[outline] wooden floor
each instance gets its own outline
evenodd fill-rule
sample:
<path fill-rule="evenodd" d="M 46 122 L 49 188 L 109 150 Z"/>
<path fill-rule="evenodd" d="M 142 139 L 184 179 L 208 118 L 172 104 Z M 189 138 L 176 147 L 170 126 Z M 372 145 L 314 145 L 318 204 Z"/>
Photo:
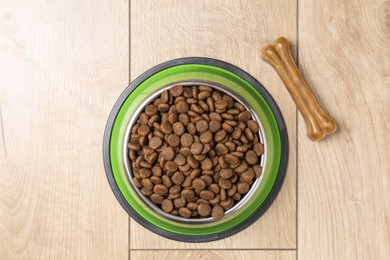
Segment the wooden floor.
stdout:
<path fill-rule="evenodd" d="M 287 259 L 390 259 L 390 1 L 282 0 L 212 0 L 178 0 L 24 1 L 0 1 L 0 259 Z M 262 218 L 239 234 L 216 242 L 196 244 L 175 242 L 158 236 L 146 230 L 129 217 L 118 204 L 108 185 L 102 163 L 102 137 L 107 117 L 115 101 L 128 84 L 145 70 L 163 61 L 186 56 L 205 56 L 224 60 L 241 67 L 263 83 L 279 105 L 287 125 L 290 144 L 290 157 L 286 180 L 275 202 Z M 294 56 L 304 76 L 321 102 L 338 122 L 339 132 L 316 144 L 307 139 L 304 122 L 283 84 L 271 67 L 260 59 L 260 47 L 282 35 L 292 41 Z"/>

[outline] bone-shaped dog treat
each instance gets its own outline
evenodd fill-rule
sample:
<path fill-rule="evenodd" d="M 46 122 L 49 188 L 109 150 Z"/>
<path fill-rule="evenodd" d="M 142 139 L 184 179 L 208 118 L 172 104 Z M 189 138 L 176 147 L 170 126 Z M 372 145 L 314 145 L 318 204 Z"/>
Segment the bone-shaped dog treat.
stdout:
<path fill-rule="evenodd" d="M 275 42 L 266 46 L 262 49 L 262 59 L 273 66 L 281 78 L 301 113 L 304 118 L 306 124 L 308 137 L 313 141 L 317 141 L 323 138 L 327 134 L 333 133 L 337 130 L 337 126 L 335 120 L 325 113 L 318 103 L 315 97 L 301 75 L 292 58 L 288 40 L 282 37 L 275 40 Z"/>

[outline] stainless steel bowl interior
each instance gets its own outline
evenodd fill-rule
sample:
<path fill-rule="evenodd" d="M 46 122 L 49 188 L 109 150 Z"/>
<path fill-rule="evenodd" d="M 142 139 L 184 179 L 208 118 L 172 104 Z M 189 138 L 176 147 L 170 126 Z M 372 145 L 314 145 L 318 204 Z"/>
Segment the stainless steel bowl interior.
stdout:
<path fill-rule="evenodd" d="M 130 167 L 130 162 L 128 156 L 128 152 L 127 143 L 129 142 L 130 134 L 132 128 L 143 109 L 147 105 L 164 91 L 176 85 L 191 86 L 196 86 L 203 85 L 212 87 L 232 97 L 246 107 L 246 108 L 252 115 L 259 125 L 259 134 L 261 142 L 264 144 L 264 153 L 261 158 L 260 164 L 263 169 L 263 173 L 266 168 L 267 154 L 267 141 L 265 137 L 263 125 L 252 109 L 242 97 L 237 93 L 221 85 L 208 81 L 190 80 L 188 81 L 182 81 L 174 82 L 168 85 L 163 86 L 148 96 L 137 109 L 128 122 L 123 140 L 123 153 L 122 153 L 125 171 L 126 169 L 127 178 L 132 188 L 136 192 L 138 196 L 149 208 L 162 217 L 175 221 L 183 223 L 189 223 L 196 224 L 213 222 L 214 221 L 212 217 L 202 218 L 203 217 L 195 218 L 184 218 L 180 216 L 176 216 L 165 212 L 143 195 L 133 182 L 133 178 Z M 252 196 L 262 180 L 263 174 L 261 177 L 255 180 L 247 194 L 236 204 L 232 208 L 225 212 L 225 218 L 242 207 Z"/>

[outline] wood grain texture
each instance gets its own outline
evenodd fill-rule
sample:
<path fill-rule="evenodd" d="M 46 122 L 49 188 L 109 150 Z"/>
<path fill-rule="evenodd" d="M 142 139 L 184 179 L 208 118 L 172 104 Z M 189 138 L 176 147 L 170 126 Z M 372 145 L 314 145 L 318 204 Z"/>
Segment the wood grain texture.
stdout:
<path fill-rule="evenodd" d="M 0 142 L 0 259 L 126 259 L 128 255 L 128 225 L 127 216 L 115 199 L 110 189 L 103 169 L 101 152 L 103 132 L 109 112 L 119 94 L 128 83 L 128 3 L 123 1 L 1 1 L 0 16 L 0 109 L 1 129 Z"/>
<path fill-rule="evenodd" d="M 131 2 L 131 74 L 133 79 L 152 66 L 168 60 L 181 57 L 198 56 L 212 57 L 226 61 L 236 65 L 247 71 L 265 85 L 280 107 L 286 122 L 290 143 L 290 159 L 286 179 L 281 191 L 271 208 L 255 223 L 245 230 L 229 238 L 215 242 L 195 244 L 189 243 L 182 243 L 163 238 L 147 230 L 131 219 L 130 249 L 222 248 L 295 248 L 296 228 L 296 151 L 296 109 L 294 104 L 277 75 L 270 66 L 264 63 L 260 58 L 260 49 L 266 42 L 270 42 L 279 35 L 284 35 L 292 42 L 296 42 L 296 1 L 272 1 L 209 1 L 205 0 L 187 1 L 174 0 L 154 1 L 150 0 L 144 1 L 137 0 Z"/>
<path fill-rule="evenodd" d="M 296 259 L 296 255 L 295 251 L 271 251 L 245 250 L 247 251 L 239 250 L 230 251 L 216 250 L 166 250 L 162 251 L 156 250 L 141 250 L 143 251 L 132 250 L 130 254 L 131 259 L 142 260 L 159 260 L 182 259 L 193 259 L 216 260 L 256 260 L 261 259 L 284 260 L 291 260 Z"/>
<path fill-rule="evenodd" d="M 339 125 L 339 132 L 319 143 L 312 143 L 306 138 L 303 119 L 299 116 L 299 158 L 298 247 L 298 259 L 390 259 L 390 163 L 389 159 L 390 137 L 390 1 L 319 1 L 299 0 L 299 64 L 307 80 L 330 113 L 334 116 Z"/>

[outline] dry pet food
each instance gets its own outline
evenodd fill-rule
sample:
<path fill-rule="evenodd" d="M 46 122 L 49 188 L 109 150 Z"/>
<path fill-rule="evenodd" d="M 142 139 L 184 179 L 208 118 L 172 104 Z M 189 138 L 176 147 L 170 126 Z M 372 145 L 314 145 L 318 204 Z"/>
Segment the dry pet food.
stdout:
<path fill-rule="evenodd" d="M 187 218 L 211 217 L 215 220 L 221 219 L 227 211 L 240 201 L 249 190 L 255 179 L 260 177 L 263 172 L 259 162 L 265 150 L 258 134 L 259 126 L 250 113 L 243 105 L 227 95 L 209 86 L 199 86 L 185 87 L 177 85 L 163 92 L 149 104 L 143 110 L 132 129 L 128 149 L 134 184 L 139 188 L 141 193 L 165 212 Z"/>

